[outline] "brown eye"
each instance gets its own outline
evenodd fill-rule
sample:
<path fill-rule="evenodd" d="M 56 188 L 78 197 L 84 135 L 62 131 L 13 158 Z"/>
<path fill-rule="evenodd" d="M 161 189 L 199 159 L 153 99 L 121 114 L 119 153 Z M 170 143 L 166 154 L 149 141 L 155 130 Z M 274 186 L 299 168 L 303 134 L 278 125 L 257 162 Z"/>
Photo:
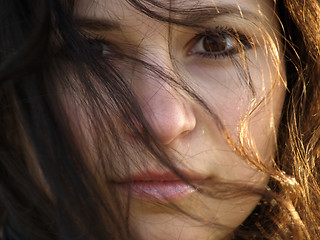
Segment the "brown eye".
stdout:
<path fill-rule="evenodd" d="M 202 46 L 203 50 L 207 51 L 208 52 L 220 52 L 228 50 L 228 48 L 232 47 L 232 44 L 230 47 L 230 40 L 228 44 L 228 39 L 224 37 L 217 34 L 213 34 L 215 35 L 206 36 L 202 37 L 199 42 Z"/>
<path fill-rule="evenodd" d="M 229 36 L 225 34 L 220 34 L 216 34 L 204 35 L 199 39 L 190 52 L 192 54 L 222 54 L 232 54 L 234 50 L 236 50 L 238 46 L 237 45 L 237 41 L 231 36 Z"/>
<path fill-rule="evenodd" d="M 99 37 L 94 37 L 96 38 L 89 38 L 88 41 L 91 45 L 92 46 L 92 50 L 94 51 L 101 56 L 109 56 L 113 54 L 114 54 L 113 46 L 107 41 Z"/>
<path fill-rule="evenodd" d="M 110 45 L 103 43 L 102 42 L 100 46 L 101 50 L 101 53 L 104 57 L 106 55 L 110 55 L 112 54 L 112 50 L 110 49 Z"/>
<path fill-rule="evenodd" d="M 195 44 L 193 46 L 188 52 L 188 55 L 196 55 L 209 58 L 212 57 L 214 58 L 230 56 L 239 53 L 241 50 L 250 49 L 253 47 L 253 43 L 250 41 L 246 35 L 236 32 L 233 30 L 228 30 L 222 29 L 224 30 L 218 30 L 211 32 L 205 32 L 197 35 L 194 39 Z"/>

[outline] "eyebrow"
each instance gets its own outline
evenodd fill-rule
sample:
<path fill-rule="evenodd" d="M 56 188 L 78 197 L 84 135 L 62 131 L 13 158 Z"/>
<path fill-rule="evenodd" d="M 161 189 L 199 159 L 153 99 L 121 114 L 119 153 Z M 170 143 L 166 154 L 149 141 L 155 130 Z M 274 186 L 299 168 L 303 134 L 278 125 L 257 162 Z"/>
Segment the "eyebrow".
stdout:
<path fill-rule="evenodd" d="M 256 13 L 245 9 L 241 9 L 239 5 L 238 6 L 230 5 L 225 5 L 221 6 L 204 6 L 204 7 L 185 10 L 180 11 L 180 13 L 177 9 L 178 14 L 182 15 L 182 18 L 178 20 L 181 24 L 185 21 L 187 23 L 192 23 L 201 24 L 214 19 L 221 16 L 227 15 L 231 15 L 243 18 L 243 19 L 247 19 L 247 17 L 249 17 L 256 20 L 259 19 L 261 20 L 261 16 L 257 14 Z"/>
<path fill-rule="evenodd" d="M 248 17 L 252 20 L 262 20 L 261 15 L 251 11 L 239 8 L 241 6 L 226 5 L 221 6 L 204 6 L 200 8 L 188 9 L 174 9 L 170 11 L 178 16 L 178 17 L 170 19 L 171 23 L 186 26 L 199 26 L 204 23 L 214 19 L 221 16 L 228 15 L 233 15 L 239 17 L 243 19 L 248 19 Z M 74 23 L 81 28 L 94 31 L 105 31 L 120 30 L 121 26 L 120 22 L 111 19 L 101 18 L 95 18 L 75 16 L 74 19 Z M 166 18 L 162 18 L 154 18 L 162 21 L 166 21 Z"/>

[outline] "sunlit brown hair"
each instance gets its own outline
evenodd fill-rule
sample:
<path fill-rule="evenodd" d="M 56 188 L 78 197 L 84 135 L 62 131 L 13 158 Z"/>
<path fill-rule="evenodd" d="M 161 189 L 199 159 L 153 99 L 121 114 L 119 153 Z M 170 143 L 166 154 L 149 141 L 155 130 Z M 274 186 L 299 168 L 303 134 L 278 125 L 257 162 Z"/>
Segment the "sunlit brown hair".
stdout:
<path fill-rule="evenodd" d="M 3 214 L 6 236 L 16 239 L 16 235 L 29 239 L 139 239 L 131 232 L 129 224 L 130 198 L 123 200 L 108 180 L 108 174 L 120 171 L 114 164 L 115 160 L 123 159 L 121 171 L 128 171 L 130 161 L 137 161 L 137 168 L 144 168 L 143 164 L 133 157 L 119 136 L 123 129 L 136 138 L 137 144 L 143 151 L 140 159 L 154 159 L 188 183 L 187 177 L 177 171 L 173 158 L 158 140 L 144 117 L 128 81 L 124 78 L 113 63 L 118 60 L 140 64 L 179 91 L 183 92 L 203 108 L 214 120 L 234 151 L 254 167 L 270 175 L 270 182 L 265 189 L 249 189 L 245 186 L 225 183 L 216 185 L 224 188 L 220 197 L 226 197 L 258 193 L 261 197 L 260 203 L 249 217 L 234 233 L 234 239 L 320 239 L 319 183 L 320 93 L 320 2 L 315 0 L 297 0 L 275 1 L 275 12 L 279 18 L 287 74 L 285 83 L 287 92 L 276 140 L 277 145 L 272 166 L 265 166 L 254 153 L 254 147 L 246 142 L 246 121 L 242 126 L 238 138 L 229 137 L 228 130 L 200 96 L 178 75 L 164 72 L 157 66 L 142 61 L 135 57 L 117 52 L 106 59 L 98 54 L 101 50 L 87 32 L 79 28 L 79 20 L 72 15 L 75 1 L 41 0 L 27 0 L 22 3 L 18 1 L 1 1 L 0 9 L 6 9 L 6 13 L 0 14 L 0 130 L 0 199 L 4 209 Z M 204 28 L 189 21 L 181 21 L 179 16 L 186 16 L 191 10 L 161 5 L 161 1 L 141 0 L 126 0 L 135 8 L 152 18 L 173 24 L 196 28 Z M 74 93 L 78 94 L 75 100 L 77 116 L 85 115 L 93 136 L 89 141 L 96 151 L 86 152 L 88 141 L 85 137 L 85 127 L 70 117 L 65 104 Z M 199 216 L 194 216 L 178 206 L 168 203 L 166 207 L 176 208 L 188 217 L 204 222 Z M 192 10 L 205 18 L 209 16 L 208 9 L 196 8 Z M 204 194 L 215 196 L 218 191 L 199 189 Z M 176 18 L 166 15 L 167 11 L 176 13 Z M 239 74 L 245 79 L 249 75 Z"/>

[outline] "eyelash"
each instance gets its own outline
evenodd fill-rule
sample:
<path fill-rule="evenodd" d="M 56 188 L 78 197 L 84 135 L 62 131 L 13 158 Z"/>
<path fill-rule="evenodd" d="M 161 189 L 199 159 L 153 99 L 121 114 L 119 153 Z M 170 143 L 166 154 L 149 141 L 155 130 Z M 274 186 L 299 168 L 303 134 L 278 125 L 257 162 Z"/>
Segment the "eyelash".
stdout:
<path fill-rule="evenodd" d="M 192 45 L 191 49 L 187 53 L 188 57 L 194 55 L 204 58 L 213 59 L 226 58 L 239 53 L 244 50 L 253 49 L 254 45 L 253 41 L 246 35 L 232 28 L 224 27 L 220 26 L 213 29 L 207 30 L 196 35 L 187 43 L 187 46 Z M 103 37 L 99 35 L 97 35 L 89 39 L 92 44 L 99 49 L 97 49 L 103 56 L 107 55 L 109 56 L 113 54 L 114 48 L 113 44 L 112 44 Z M 220 43 L 225 44 L 225 49 L 218 51 L 213 51 L 214 49 L 207 50 L 203 48 L 204 40 L 211 40 L 209 38 L 221 41 Z M 203 51 L 196 50 L 197 47 L 202 47 Z M 218 42 L 215 44 L 219 44 Z"/>
<path fill-rule="evenodd" d="M 229 57 L 233 55 L 237 54 L 244 50 L 252 49 L 254 45 L 253 41 L 249 37 L 242 33 L 237 31 L 232 28 L 222 27 L 218 27 L 213 30 L 207 30 L 196 35 L 187 45 L 193 44 L 191 48 L 187 53 L 188 57 L 189 56 L 193 55 L 198 56 L 205 58 L 214 59 Z M 210 41 L 208 40 L 212 40 L 216 41 L 215 46 L 209 50 L 204 48 L 205 41 Z M 220 46 L 216 46 L 221 43 L 225 45 L 224 49 L 219 51 L 215 50 Z M 197 48 L 203 48 L 203 50 L 197 50 Z"/>
<path fill-rule="evenodd" d="M 107 55 L 109 55 L 108 56 L 112 54 L 112 48 L 110 48 L 111 45 L 113 45 L 102 36 L 98 35 L 96 35 L 89 38 L 87 38 L 90 44 L 92 44 L 92 45 L 96 51 L 101 53 L 102 56 Z M 109 53 L 105 53 L 106 50 Z"/>

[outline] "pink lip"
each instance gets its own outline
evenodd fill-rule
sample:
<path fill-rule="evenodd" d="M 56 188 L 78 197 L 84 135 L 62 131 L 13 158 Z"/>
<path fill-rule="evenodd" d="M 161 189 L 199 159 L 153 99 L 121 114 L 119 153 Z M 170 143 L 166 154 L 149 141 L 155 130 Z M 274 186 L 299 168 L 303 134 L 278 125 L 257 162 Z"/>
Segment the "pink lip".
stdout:
<path fill-rule="evenodd" d="M 158 172 L 147 172 L 145 173 L 137 174 L 130 177 L 121 181 L 116 183 L 116 185 L 120 191 L 122 191 L 126 193 L 130 192 L 131 196 L 141 199 L 152 201 L 168 201 L 177 200 L 187 196 L 188 195 L 197 192 L 195 188 L 181 180 L 178 176 L 171 172 L 160 173 Z M 198 182 L 204 179 L 199 176 L 189 172 L 182 172 L 192 182 Z"/>

